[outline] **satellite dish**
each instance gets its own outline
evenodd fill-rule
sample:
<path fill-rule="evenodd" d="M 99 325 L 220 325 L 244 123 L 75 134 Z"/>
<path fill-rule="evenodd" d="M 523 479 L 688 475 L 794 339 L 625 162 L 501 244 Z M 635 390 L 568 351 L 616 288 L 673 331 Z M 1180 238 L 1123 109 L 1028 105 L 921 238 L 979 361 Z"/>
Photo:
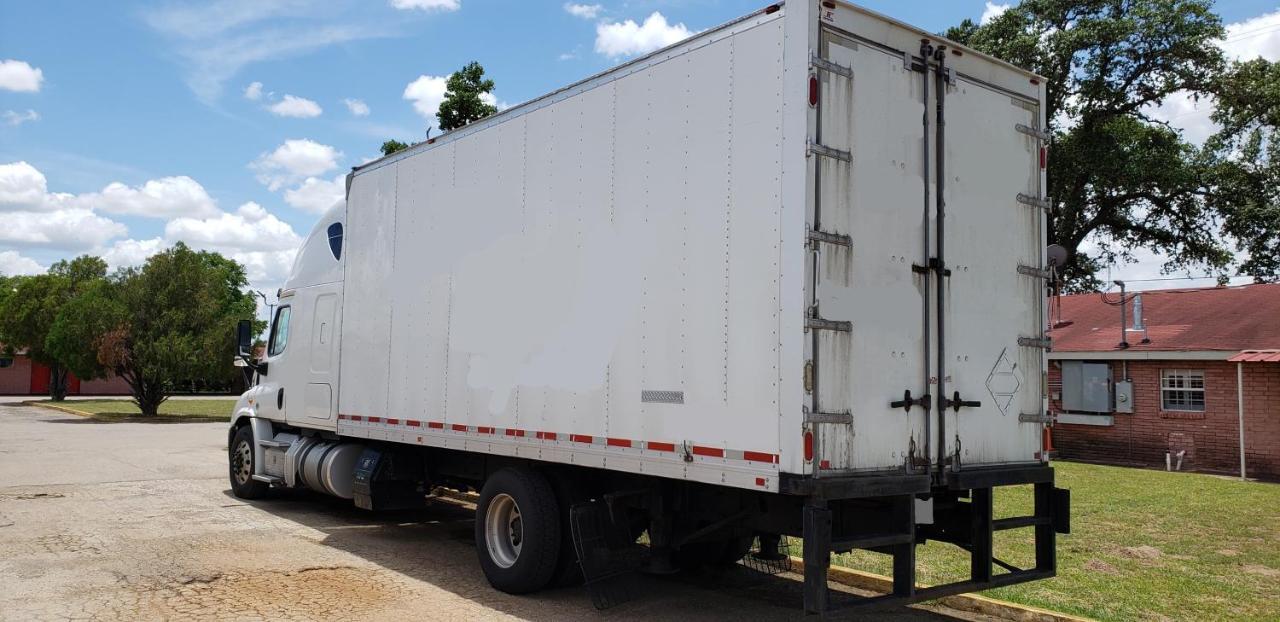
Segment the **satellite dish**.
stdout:
<path fill-rule="evenodd" d="M 1050 244 L 1046 250 L 1048 265 L 1056 267 L 1064 266 L 1067 260 L 1068 255 L 1067 251 L 1063 246 L 1056 244 Z"/>

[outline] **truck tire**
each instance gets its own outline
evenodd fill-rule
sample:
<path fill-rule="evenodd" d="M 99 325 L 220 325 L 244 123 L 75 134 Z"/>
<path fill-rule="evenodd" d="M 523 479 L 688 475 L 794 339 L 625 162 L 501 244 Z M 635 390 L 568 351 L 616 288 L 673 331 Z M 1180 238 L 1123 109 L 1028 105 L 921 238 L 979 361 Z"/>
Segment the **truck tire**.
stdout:
<path fill-rule="evenodd" d="M 482 489 L 476 511 L 475 530 L 476 547 L 481 567 L 490 584 L 498 590 L 512 594 L 526 594 L 545 588 L 554 576 L 562 545 L 561 518 L 554 490 L 542 474 L 525 468 L 506 468 L 489 477 Z"/>
<path fill-rule="evenodd" d="M 238 498 L 251 500 L 265 497 L 270 489 L 270 484 L 252 479 L 256 465 L 254 464 L 255 448 L 251 426 L 243 425 L 237 429 L 228 447 L 229 469 L 230 484 L 234 495 Z"/>

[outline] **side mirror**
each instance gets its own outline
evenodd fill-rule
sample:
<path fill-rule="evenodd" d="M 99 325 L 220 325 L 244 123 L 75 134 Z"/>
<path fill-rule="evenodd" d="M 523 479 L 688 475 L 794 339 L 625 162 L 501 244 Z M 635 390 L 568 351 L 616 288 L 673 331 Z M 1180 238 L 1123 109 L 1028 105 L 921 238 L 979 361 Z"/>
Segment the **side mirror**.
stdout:
<path fill-rule="evenodd" d="M 237 353 L 242 357 L 246 357 L 251 355 L 251 351 L 253 335 L 252 334 L 253 329 L 251 320 L 245 319 L 240 319 L 237 325 Z"/>

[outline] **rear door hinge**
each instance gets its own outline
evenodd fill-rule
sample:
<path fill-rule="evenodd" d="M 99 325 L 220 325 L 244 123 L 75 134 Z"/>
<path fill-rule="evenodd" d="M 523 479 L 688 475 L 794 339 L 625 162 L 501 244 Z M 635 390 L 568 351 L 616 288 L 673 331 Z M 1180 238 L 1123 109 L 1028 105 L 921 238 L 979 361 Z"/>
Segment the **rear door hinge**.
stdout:
<path fill-rule="evenodd" d="M 850 424 L 854 421 L 851 413 L 835 413 L 814 412 L 805 414 L 805 423 L 838 424 Z"/>
<path fill-rule="evenodd" d="M 1017 272 L 1020 274 L 1048 280 L 1052 278 L 1052 274 L 1050 270 L 1021 264 L 1017 265 Z"/>
<path fill-rule="evenodd" d="M 1051 136 L 1049 132 L 1042 130 L 1023 124 L 1016 124 L 1014 129 L 1018 132 L 1032 137 L 1041 141 L 1046 141 L 1050 140 Z"/>
<path fill-rule="evenodd" d="M 816 230 L 809 230 L 807 234 L 808 241 L 815 243 L 823 242 L 840 246 L 851 247 L 852 243 L 852 236 Z"/>
<path fill-rule="evenodd" d="M 812 330 L 829 330 L 843 332 L 851 332 L 852 326 L 851 321 L 843 321 L 831 320 L 813 317 L 810 317 L 806 319 L 806 328 Z"/>
<path fill-rule="evenodd" d="M 815 53 L 811 57 L 811 65 L 816 69 L 825 71 L 851 79 L 854 77 L 852 68 L 838 64 L 820 56 Z"/>
<path fill-rule="evenodd" d="M 808 143 L 808 153 L 811 155 L 817 155 L 834 159 L 846 162 L 851 162 L 851 152 L 834 148 L 819 144 L 810 139 Z"/>
<path fill-rule="evenodd" d="M 1040 198 L 1019 192 L 1016 197 L 1017 202 L 1030 207 L 1042 209 L 1047 211 L 1051 209 L 1051 199 L 1047 198 Z"/>
<path fill-rule="evenodd" d="M 1052 342 L 1050 338 L 1044 337 L 1030 337 L 1025 336 L 1017 338 L 1017 342 L 1019 346 L 1046 349 L 1046 350 L 1051 348 Z"/>

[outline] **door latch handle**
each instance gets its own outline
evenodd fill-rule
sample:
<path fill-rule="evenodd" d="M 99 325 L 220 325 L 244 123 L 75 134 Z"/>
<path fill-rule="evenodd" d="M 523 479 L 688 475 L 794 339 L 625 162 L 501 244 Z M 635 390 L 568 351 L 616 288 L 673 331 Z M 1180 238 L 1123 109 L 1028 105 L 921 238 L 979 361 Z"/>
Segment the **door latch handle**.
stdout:
<path fill-rule="evenodd" d="M 911 406 L 920 406 L 927 410 L 931 397 L 928 393 L 918 398 L 913 398 L 910 390 L 904 390 L 903 399 L 890 402 L 890 408 L 901 408 L 906 412 L 910 412 Z"/>
<path fill-rule="evenodd" d="M 960 408 L 964 407 L 971 408 L 976 408 L 981 407 L 981 401 L 966 400 L 962 400 L 959 392 L 955 391 L 951 399 L 943 398 L 943 408 L 953 408 L 955 412 L 959 412 Z"/>

